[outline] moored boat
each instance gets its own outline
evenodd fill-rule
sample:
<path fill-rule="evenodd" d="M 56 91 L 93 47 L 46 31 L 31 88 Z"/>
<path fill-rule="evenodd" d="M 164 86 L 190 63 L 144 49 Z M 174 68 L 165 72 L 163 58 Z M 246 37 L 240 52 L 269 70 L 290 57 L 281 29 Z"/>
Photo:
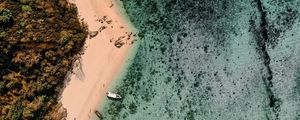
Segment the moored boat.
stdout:
<path fill-rule="evenodd" d="M 123 98 L 118 94 L 110 92 L 107 92 L 106 94 L 108 98 L 113 99 L 119 100 Z"/>
<path fill-rule="evenodd" d="M 103 117 L 101 113 L 99 111 L 95 110 L 95 113 L 99 119 L 102 119 Z"/>

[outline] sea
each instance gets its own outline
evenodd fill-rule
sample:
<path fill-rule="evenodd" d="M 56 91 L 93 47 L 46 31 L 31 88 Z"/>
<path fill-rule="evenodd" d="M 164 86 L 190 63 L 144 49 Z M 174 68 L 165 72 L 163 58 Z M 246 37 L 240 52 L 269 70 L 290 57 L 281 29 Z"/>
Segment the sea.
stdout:
<path fill-rule="evenodd" d="M 300 0 L 121 0 L 122 6 L 130 20 L 139 32 L 138 46 L 129 65 L 111 89 L 123 97 L 121 101 L 106 100 L 104 105 L 99 108 L 105 120 L 300 120 L 300 21 L 299 17 L 300 7 Z"/>

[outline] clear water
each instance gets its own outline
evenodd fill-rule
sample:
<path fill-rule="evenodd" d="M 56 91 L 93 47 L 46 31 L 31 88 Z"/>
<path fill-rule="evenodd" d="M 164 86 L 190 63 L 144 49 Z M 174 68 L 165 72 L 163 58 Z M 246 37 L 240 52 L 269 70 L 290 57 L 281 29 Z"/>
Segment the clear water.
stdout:
<path fill-rule="evenodd" d="M 281 0 L 261 0 L 262 8 L 266 16 L 262 18 L 264 13 L 260 11 L 257 0 L 164 0 L 121 0 L 130 19 L 141 33 L 142 37 L 134 59 L 123 77 L 119 80 L 114 89 L 125 98 L 121 101 L 111 101 L 107 100 L 101 110 L 106 120 L 269 120 L 300 120 L 300 43 L 299 10 L 300 1 L 294 0 L 287 1 Z M 262 40 L 265 45 L 265 50 L 259 44 Z M 268 38 L 262 37 L 265 29 Z M 271 75 L 271 80 L 263 79 Z M 270 62 L 265 58 L 268 54 Z M 267 25 L 262 24 L 265 19 Z"/>

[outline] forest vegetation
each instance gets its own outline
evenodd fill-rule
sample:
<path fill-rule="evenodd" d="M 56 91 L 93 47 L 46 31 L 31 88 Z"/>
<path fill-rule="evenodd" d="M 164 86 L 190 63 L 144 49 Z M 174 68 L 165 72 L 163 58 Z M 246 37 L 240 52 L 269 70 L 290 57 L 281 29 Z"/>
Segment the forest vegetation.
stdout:
<path fill-rule="evenodd" d="M 74 62 L 82 52 L 83 46 L 88 33 L 87 32 L 87 26 L 82 23 L 78 18 L 76 5 L 67 2 L 67 0 L 0 0 L 0 120 L 57 120 L 64 119 L 66 115 L 66 110 L 62 108 L 61 104 L 58 100 L 61 92 L 64 86 L 64 81 L 67 74 L 72 68 Z"/>

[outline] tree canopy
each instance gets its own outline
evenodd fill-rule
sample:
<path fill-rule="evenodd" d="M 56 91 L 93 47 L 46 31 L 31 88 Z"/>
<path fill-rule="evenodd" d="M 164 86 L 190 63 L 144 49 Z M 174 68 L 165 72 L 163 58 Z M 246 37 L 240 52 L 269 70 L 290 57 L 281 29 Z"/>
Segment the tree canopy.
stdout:
<path fill-rule="evenodd" d="M 0 0 L 0 85 L 0 119 L 3 120 L 30 120 L 41 119 L 45 120 L 62 119 L 66 116 L 66 112 L 58 101 L 60 91 L 61 91 L 64 86 L 64 81 L 67 74 L 72 68 L 72 65 L 81 53 L 87 34 L 87 27 L 78 18 L 77 13 L 77 9 L 75 5 L 67 2 L 67 0 Z"/>

